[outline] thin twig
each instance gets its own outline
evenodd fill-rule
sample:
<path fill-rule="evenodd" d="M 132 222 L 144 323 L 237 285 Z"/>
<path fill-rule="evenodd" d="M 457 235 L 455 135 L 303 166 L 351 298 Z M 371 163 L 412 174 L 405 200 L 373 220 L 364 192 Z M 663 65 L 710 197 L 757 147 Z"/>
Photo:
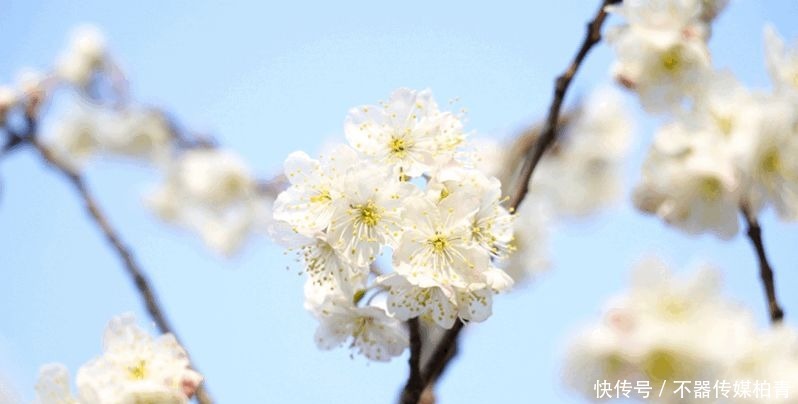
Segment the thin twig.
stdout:
<path fill-rule="evenodd" d="M 556 79 L 555 83 L 553 99 L 540 137 L 527 155 L 517 180 L 516 191 L 510 199 L 510 206 L 516 208 L 520 205 L 528 191 L 529 182 L 536 167 L 544 153 L 556 139 L 558 132 L 557 127 L 561 109 L 567 91 L 575 75 L 591 48 L 601 40 L 601 28 L 607 16 L 605 9 L 608 5 L 620 3 L 621 0 L 603 0 L 600 8 L 594 18 L 587 26 L 587 32 L 582 44 L 567 70 Z"/>
<path fill-rule="evenodd" d="M 565 72 L 555 80 L 554 94 L 544 126 L 539 137 L 527 154 L 516 182 L 516 189 L 509 202 L 509 206 L 513 211 L 519 206 L 528 192 L 529 182 L 536 167 L 544 153 L 552 144 L 556 140 L 561 109 L 568 89 L 572 80 L 591 48 L 601 41 L 601 28 L 607 16 L 605 9 L 608 5 L 617 4 L 622 0 L 603 0 L 599 9 L 592 20 L 588 23 L 585 37 L 577 53 Z M 447 330 L 435 348 L 430 359 L 425 365 L 422 374 L 426 386 L 435 380 L 430 377 L 441 374 L 449 362 L 455 356 L 451 354 L 456 348 L 458 336 L 464 327 L 462 322 L 458 321 L 451 329 Z"/>
<path fill-rule="evenodd" d="M 421 366 L 420 362 L 422 345 L 419 321 L 417 317 L 408 320 L 407 323 L 409 331 L 410 355 L 408 362 L 409 364 L 409 376 L 405 387 L 402 393 L 401 400 L 401 404 L 417 404 L 424 389 L 425 385 L 421 372 Z"/>
<path fill-rule="evenodd" d="M 34 136 L 30 136 L 29 141 L 49 165 L 53 167 L 66 178 L 79 195 L 89 215 L 101 231 L 113 249 L 123 262 L 125 270 L 132 279 L 137 290 L 144 301 L 146 309 L 161 333 L 170 333 L 179 339 L 167 319 L 160 305 L 152 286 L 128 247 L 122 241 L 118 232 L 114 229 L 90 192 L 83 178 L 61 162 L 53 153 Z M 214 402 L 202 383 L 197 389 L 196 394 L 197 401 L 202 404 L 210 404 Z M 31 128 L 32 132 L 36 130 Z"/>
<path fill-rule="evenodd" d="M 765 292 L 769 309 L 771 323 L 775 324 L 781 322 L 784 316 L 784 312 L 780 306 L 776 295 L 774 273 L 767 257 L 761 233 L 761 228 L 756 217 L 751 213 L 749 208 L 743 205 L 741 209 L 748 226 L 747 234 L 756 253 L 759 261 L 760 276 Z"/>

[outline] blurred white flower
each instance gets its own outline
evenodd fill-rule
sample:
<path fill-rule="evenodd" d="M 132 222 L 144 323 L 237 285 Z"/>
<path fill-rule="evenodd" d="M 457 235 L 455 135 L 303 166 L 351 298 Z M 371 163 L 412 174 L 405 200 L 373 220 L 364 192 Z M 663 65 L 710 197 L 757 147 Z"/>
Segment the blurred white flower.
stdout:
<path fill-rule="evenodd" d="M 499 264 L 513 280 L 517 285 L 530 281 L 550 268 L 548 234 L 552 221 L 553 215 L 548 205 L 538 200 L 537 195 L 530 195 L 522 203 L 514 215 L 513 236 L 514 251 L 510 254 L 508 259 Z"/>
<path fill-rule="evenodd" d="M 798 153 L 798 109 L 794 103 L 785 97 L 773 96 L 764 96 L 757 99 L 759 114 L 751 131 L 746 136 L 738 138 L 737 151 L 739 161 L 747 186 L 745 200 L 754 213 L 761 209 L 766 203 L 770 203 L 783 220 L 798 220 L 798 161 L 795 157 Z"/>
<path fill-rule="evenodd" d="M 239 249 L 251 234 L 259 229 L 266 230 L 271 219 L 271 201 L 269 197 L 258 192 L 257 183 L 246 164 L 235 154 L 229 151 L 216 149 L 190 149 L 180 154 L 177 160 L 167 167 L 166 181 L 146 198 L 146 202 L 162 220 L 175 223 L 198 232 L 208 246 L 224 255 L 231 255 Z"/>
<path fill-rule="evenodd" d="M 113 110 L 91 105 L 78 104 L 56 122 L 51 134 L 46 141 L 64 163 L 77 170 L 81 169 L 89 159 L 95 156 L 122 156 L 141 159 L 157 163 L 161 163 L 170 158 L 173 135 L 167 122 L 158 111 L 134 108 L 119 110 Z"/>
<path fill-rule="evenodd" d="M 648 262 L 640 266 L 636 272 L 631 290 L 610 300 L 602 315 L 601 321 L 588 327 L 575 336 L 569 346 L 565 369 L 567 380 L 572 387 L 595 399 L 596 395 L 593 386 L 597 380 L 610 380 L 649 381 L 651 386 L 662 386 L 665 382 L 669 391 L 674 391 L 674 380 L 721 380 L 723 371 L 728 365 L 728 358 L 755 341 L 754 322 L 747 313 L 720 296 L 717 272 L 704 268 L 685 279 L 674 278 L 665 266 L 656 262 Z M 652 392 L 652 399 L 661 402 L 681 402 L 678 395 L 658 397 Z"/>
<path fill-rule="evenodd" d="M 78 108 L 56 122 L 51 134 L 45 141 L 61 162 L 76 171 L 82 169 L 86 162 L 102 148 L 97 137 L 96 120 L 91 110 L 84 108 Z"/>
<path fill-rule="evenodd" d="M 566 126 L 561 140 L 554 151 L 547 154 L 540 164 L 539 171 L 529 185 L 532 197 L 547 202 L 551 212 L 565 217 L 589 215 L 619 200 L 623 189 L 622 164 L 630 145 L 634 125 L 631 114 L 624 104 L 618 92 L 605 88 L 593 92 Z"/>
<path fill-rule="evenodd" d="M 68 372 L 62 365 L 47 365 L 42 368 L 36 388 L 41 404 L 65 404 L 69 403 L 92 404 L 129 404 L 145 402 L 180 404 L 187 404 L 202 380 L 202 376 L 190 369 L 187 354 L 170 333 L 154 338 L 136 325 L 133 315 L 122 315 L 112 319 L 105 332 L 103 340 L 104 351 L 102 356 L 93 359 L 78 370 L 76 381 L 78 398 L 74 399 L 70 393 Z"/>
<path fill-rule="evenodd" d="M 788 48 L 773 26 L 765 25 L 764 32 L 765 58 L 768 70 L 774 85 L 777 91 L 796 94 L 798 91 L 798 43 Z"/>
<path fill-rule="evenodd" d="M 778 324 L 761 332 L 746 345 L 734 351 L 729 351 L 729 365 L 723 373 L 723 379 L 727 380 L 742 381 L 746 380 L 754 382 L 766 383 L 769 388 L 769 398 L 763 394 L 755 395 L 751 390 L 751 397 L 735 399 L 735 402 L 746 403 L 795 403 L 794 391 L 789 391 L 798 384 L 798 331 L 784 324 Z M 784 392 L 776 392 L 780 385 Z"/>
<path fill-rule="evenodd" d="M 0 125 L 4 124 L 6 120 L 7 113 L 12 109 L 17 102 L 18 96 L 16 92 L 12 87 L 0 85 Z"/>
<path fill-rule="evenodd" d="M 72 394 L 70 386 L 70 377 L 68 369 L 62 364 L 53 363 L 44 365 L 40 368 L 38 380 L 35 387 L 38 401 L 37 404 L 77 404 L 78 402 Z"/>
<path fill-rule="evenodd" d="M 677 109 L 684 97 L 692 92 L 700 82 L 710 65 L 709 53 L 705 44 L 707 29 L 700 17 L 702 12 L 702 2 L 698 0 L 667 0 L 645 1 L 624 1 L 621 5 L 609 7 L 608 11 L 618 14 L 626 19 L 626 24 L 609 31 L 606 38 L 616 51 L 617 59 L 613 69 L 614 74 L 621 84 L 636 91 L 644 108 L 651 112 L 661 112 Z"/>
<path fill-rule="evenodd" d="M 472 166 L 486 175 L 490 177 L 500 177 L 505 170 L 506 160 L 508 156 L 507 148 L 508 146 L 497 140 L 490 138 L 471 138 L 465 145 L 466 151 L 462 152 L 460 158 L 465 166 Z"/>
<path fill-rule="evenodd" d="M 171 152 L 170 147 L 173 134 L 165 118 L 157 110 L 135 109 L 131 108 L 114 113 L 98 114 L 96 126 L 98 140 L 101 144 L 104 152 L 122 156 L 138 157 L 158 161 L 162 161 L 167 158 Z"/>
<path fill-rule="evenodd" d="M 643 212 L 655 214 L 668 223 L 691 234 L 710 232 L 724 239 L 732 238 L 738 231 L 739 194 L 741 186 L 730 147 L 725 139 L 711 132 L 691 133 L 691 128 L 680 122 L 674 122 L 661 129 L 644 164 L 642 177 L 634 192 L 634 204 Z"/>
<path fill-rule="evenodd" d="M 44 73 L 38 70 L 30 68 L 23 68 L 17 73 L 16 80 L 17 88 L 21 96 L 29 97 L 30 96 L 39 93 L 44 89 L 43 87 L 47 77 Z"/>
<path fill-rule="evenodd" d="M 70 42 L 56 63 L 56 73 L 63 79 L 78 87 L 84 87 L 89 84 L 94 73 L 98 70 L 102 68 L 106 60 L 106 46 L 104 36 L 96 27 L 90 26 L 81 26 L 74 30 L 70 38 Z"/>

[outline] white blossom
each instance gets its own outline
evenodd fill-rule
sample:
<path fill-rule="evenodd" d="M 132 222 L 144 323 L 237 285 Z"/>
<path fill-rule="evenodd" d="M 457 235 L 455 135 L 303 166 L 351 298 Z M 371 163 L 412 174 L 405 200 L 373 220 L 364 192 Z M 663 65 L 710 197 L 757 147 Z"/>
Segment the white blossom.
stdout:
<path fill-rule="evenodd" d="M 768 70 L 771 78 L 777 91 L 786 92 L 796 94 L 798 91 L 798 43 L 788 48 L 773 26 L 767 25 L 764 29 L 765 58 Z"/>
<path fill-rule="evenodd" d="M 77 404 L 78 402 L 71 391 L 70 384 L 70 377 L 68 369 L 63 364 L 47 364 L 42 366 L 39 372 L 39 379 L 36 384 L 37 404 Z"/>
<path fill-rule="evenodd" d="M 198 232 L 208 246 L 225 255 L 231 255 L 241 247 L 249 235 L 261 228 L 265 231 L 271 216 L 271 202 L 268 197 L 259 193 L 253 174 L 239 156 L 229 151 L 214 149 L 192 149 L 180 153 L 179 158 L 167 167 L 166 181 L 146 198 L 147 205 L 162 219 L 188 228 Z"/>
<path fill-rule="evenodd" d="M 326 349 L 351 341 L 352 346 L 371 359 L 386 360 L 401 353 L 407 344 L 407 336 L 396 325 L 415 316 L 449 329 L 458 318 L 464 321 L 483 321 L 491 315 L 493 295 L 511 288 L 514 280 L 497 265 L 513 251 L 513 215 L 504 207 L 499 180 L 474 168 L 478 151 L 464 152 L 460 147 L 466 139 L 458 116 L 439 110 L 429 90 L 419 91 L 400 89 L 393 93 L 388 101 L 377 106 L 363 106 L 350 110 L 345 127 L 346 136 L 353 150 L 345 146 L 336 146 L 328 158 L 313 159 L 303 152 L 292 153 L 285 162 L 285 174 L 292 184 L 277 197 L 270 233 L 275 240 L 295 252 L 309 277 L 305 290 L 306 306 L 321 322 L 316 338 L 320 347 Z M 374 263 L 383 251 L 391 251 L 391 270 L 383 271 Z"/>
<path fill-rule="evenodd" d="M 340 346 L 350 340 L 351 347 L 369 359 L 379 361 L 388 361 L 393 357 L 401 355 L 409 343 L 407 333 L 402 323 L 386 314 L 384 308 L 370 305 L 362 306 L 357 306 L 353 299 L 339 293 L 334 292 L 319 296 L 312 296 L 306 300 L 306 308 L 313 313 L 320 323 L 315 335 L 315 340 L 320 349 L 330 349 Z"/>
<path fill-rule="evenodd" d="M 173 136 L 168 124 L 163 115 L 154 110 L 130 108 L 114 113 L 100 114 L 97 118 L 97 137 L 103 148 L 103 152 L 124 156 L 139 157 L 156 161 L 167 159 L 171 151 L 170 146 Z"/>
<path fill-rule="evenodd" d="M 439 201 L 432 199 L 440 196 L 428 195 L 409 198 L 404 202 L 405 206 L 404 220 L 408 224 L 393 258 L 396 271 L 406 277 L 411 283 L 416 284 L 422 279 L 430 278 L 445 286 L 455 285 L 460 286 L 474 282 L 484 282 L 480 274 L 489 267 L 490 260 L 489 251 L 479 247 L 472 239 L 472 225 L 480 203 L 473 195 L 466 192 L 454 192 Z"/>
<path fill-rule="evenodd" d="M 358 291 L 365 288 L 365 282 L 369 272 L 369 265 L 356 266 L 346 256 L 337 250 L 325 240 L 323 236 L 309 238 L 297 248 L 298 252 L 307 272 L 312 283 L 329 291 L 339 291 L 344 294 L 353 295 Z"/>
<path fill-rule="evenodd" d="M 619 93 L 608 89 L 600 89 L 592 93 L 581 108 L 577 110 L 564 128 L 562 139 L 554 150 L 546 155 L 540 163 L 538 171 L 530 184 L 530 195 L 548 204 L 551 212 L 567 217 L 572 216 L 586 216 L 618 200 L 622 194 L 623 184 L 621 165 L 630 145 L 633 120 L 630 113 L 621 100 Z"/>
<path fill-rule="evenodd" d="M 590 326 L 575 336 L 569 346 L 566 368 L 569 384 L 589 396 L 596 397 L 592 387 L 596 380 L 648 380 L 652 386 L 661 386 L 664 382 L 672 392 L 675 380 L 719 380 L 730 355 L 754 341 L 753 321 L 747 313 L 720 296 L 717 272 L 704 268 L 685 279 L 675 278 L 661 263 L 649 262 L 640 266 L 635 275 L 631 290 L 610 300 L 599 322 Z M 664 396 L 660 399 L 654 394 L 654 399 L 663 402 L 677 402 L 678 396 Z"/>
<path fill-rule="evenodd" d="M 84 87 L 88 85 L 94 73 L 103 66 L 106 61 L 106 47 L 105 40 L 102 34 L 96 27 L 90 26 L 81 26 L 73 31 L 68 46 L 64 51 L 58 60 L 56 66 L 56 72 L 61 78 L 79 87 Z"/>
<path fill-rule="evenodd" d="M 538 200 L 536 195 L 529 195 L 520 205 L 514 216 L 513 231 L 513 238 L 514 250 L 508 259 L 499 264 L 513 280 L 517 285 L 530 280 L 550 269 L 550 259 L 548 255 L 549 248 L 548 243 L 548 234 L 552 221 L 553 214 L 548 204 Z"/>
<path fill-rule="evenodd" d="M 377 163 L 390 165 L 396 174 L 416 177 L 426 172 L 438 162 L 452 158 L 456 148 L 463 140 L 462 125 L 458 118 L 450 113 L 440 111 L 429 90 L 417 91 L 403 88 L 395 91 L 388 100 L 379 105 L 362 106 L 351 109 L 346 120 L 345 131 L 349 143 L 357 150 Z"/>
<path fill-rule="evenodd" d="M 658 133 L 644 165 L 642 178 L 634 193 L 634 204 L 644 212 L 655 214 L 668 223 L 692 234 L 710 232 L 728 240 L 738 232 L 738 221 L 740 184 L 731 150 L 723 138 L 711 133 L 691 133 L 684 123 L 676 122 L 665 127 Z"/>
<path fill-rule="evenodd" d="M 745 200 L 755 212 L 762 208 L 765 203 L 771 203 L 780 217 L 786 220 L 798 220 L 798 162 L 795 158 L 798 153 L 798 110 L 792 102 L 783 97 L 770 96 L 758 98 L 759 115 L 752 130 L 747 136 L 739 138 L 737 147 L 740 165 L 747 185 Z"/>
<path fill-rule="evenodd" d="M 187 354 L 172 334 L 165 334 L 155 338 L 137 326 L 132 315 L 122 315 L 112 319 L 105 332 L 103 340 L 103 354 L 85 364 L 78 370 L 76 378 L 77 398 L 72 397 L 69 387 L 69 377 L 66 368 L 60 365 L 47 365 L 42 368 L 39 381 L 36 388 L 41 404 L 130 404 L 144 402 L 187 404 L 202 380 L 202 376 L 190 368 Z"/>
<path fill-rule="evenodd" d="M 513 249 L 513 222 L 514 218 L 502 204 L 505 200 L 502 196 L 501 182 L 497 178 L 488 176 L 478 169 L 469 169 L 462 167 L 451 167 L 440 170 L 428 185 L 427 190 L 428 195 L 438 199 L 438 206 L 452 206 L 460 202 L 477 203 L 478 209 L 470 217 L 470 241 L 474 243 L 495 258 L 502 259 L 506 258 Z"/>
<path fill-rule="evenodd" d="M 733 402 L 748 403 L 789 403 L 794 402 L 794 391 L 789 391 L 785 394 L 776 394 L 777 383 L 781 384 L 789 390 L 798 383 L 798 331 L 784 324 L 777 324 L 772 327 L 759 333 L 745 345 L 736 350 L 728 352 L 729 362 L 722 377 L 727 380 L 747 380 L 768 383 L 770 390 L 770 396 L 752 394 L 749 398 L 738 398 Z"/>
<path fill-rule="evenodd" d="M 351 168 L 343 180 L 343 187 L 346 191 L 339 200 L 335 201 L 334 212 L 327 234 L 327 241 L 353 263 L 358 266 L 368 265 L 375 260 L 382 250 L 383 246 L 396 246 L 404 228 L 401 216 L 405 198 L 413 191 L 413 186 L 405 182 L 401 182 L 388 171 L 364 161 Z"/>
<path fill-rule="evenodd" d="M 334 202 L 340 200 L 345 192 L 342 181 L 348 170 L 357 160 L 357 156 L 351 148 L 341 145 L 331 149 L 327 158 L 323 158 L 319 161 L 311 158 L 304 152 L 295 152 L 289 155 L 284 164 L 284 173 L 291 185 L 276 198 L 274 212 L 274 219 L 288 223 L 298 233 L 308 236 L 312 236 L 328 227 L 334 213 Z"/>
<path fill-rule="evenodd" d="M 76 170 L 81 168 L 94 156 L 125 156 L 158 163 L 164 162 L 170 158 L 173 135 L 164 117 L 155 110 L 132 108 L 121 110 L 113 110 L 91 105 L 78 104 L 56 123 L 47 141 L 62 161 Z"/>
<path fill-rule="evenodd" d="M 509 153 L 507 151 L 508 146 L 499 141 L 492 138 L 470 138 L 464 147 L 466 150 L 459 157 L 463 164 L 479 170 L 489 177 L 493 177 L 502 178 Z"/>
<path fill-rule="evenodd" d="M 701 1 L 695 0 L 667 0 L 641 1 L 624 2 L 618 6 L 612 6 L 607 10 L 625 17 L 627 24 L 609 31 L 606 38 L 616 51 L 617 59 L 613 69 L 614 74 L 620 83 L 638 93 L 642 105 L 650 112 L 660 112 L 672 110 L 679 106 L 686 95 L 690 94 L 700 83 L 710 64 L 709 53 L 706 46 L 706 27 L 700 18 L 702 11 Z"/>
<path fill-rule="evenodd" d="M 96 122 L 90 110 L 83 108 L 79 108 L 56 123 L 46 141 L 60 161 L 74 170 L 80 170 L 90 158 L 94 156 L 102 147 L 97 137 Z"/>

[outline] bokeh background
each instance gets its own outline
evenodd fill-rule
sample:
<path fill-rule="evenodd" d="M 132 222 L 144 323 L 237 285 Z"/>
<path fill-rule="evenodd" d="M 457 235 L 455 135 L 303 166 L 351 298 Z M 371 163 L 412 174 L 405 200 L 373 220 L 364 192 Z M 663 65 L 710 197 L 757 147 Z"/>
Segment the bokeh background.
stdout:
<path fill-rule="evenodd" d="M 469 111 L 467 127 L 482 136 L 508 138 L 544 116 L 554 78 L 565 66 L 583 37 L 584 24 L 596 9 L 597 1 L 573 0 L 554 2 L 495 1 L 476 6 L 460 2 L 297 2 L 203 1 L 1 0 L 0 5 L 0 82 L 11 82 L 21 67 L 47 68 L 53 62 L 73 26 L 91 22 L 105 30 L 111 49 L 129 74 L 135 99 L 170 110 L 186 126 L 208 132 L 244 157 L 263 178 L 277 173 L 286 154 L 299 149 L 314 154 L 326 140 L 343 141 L 342 126 L 347 108 L 384 99 L 397 87 L 431 88 L 441 104 L 455 97 Z M 100 162 L 87 169 L 90 185 L 148 272 L 171 319 L 219 403 L 316 402 L 376 403 L 394 401 L 407 373 L 406 355 L 387 364 L 369 362 L 344 348 L 329 352 L 316 350 L 312 337 L 316 323 L 302 308 L 302 279 L 291 257 L 265 239 L 254 239 L 242 254 L 229 261 L 205 249 L 198 238 L 162 224 L 142 206 L 142 195 L 157 182 L 157 173 L 132 164 Z M 566 340 L 583 322 L 595 320 L 605 299 L 627 287 L 630 268 L 643 257 L 656 254 L 680 269 L 702 260 L 716 265 L 725 277 L 725 292 L 755 312 L 764 327 L 766 312 L 753 251 L 742 234 L 728 243 L 709 236 L 689 237 L 633 210 L 626 192 L 618 206 L 594 217 L 557 225 L 550 240 L 551 270 L 526 287 L 497 299 L 490 321 L 467 328 L 458 356 L 437 389 L 440 403 L 493 402 L 583 402 L 563 386 L 560 365 Z M 101 330 L 113 315 L 132 310 L 149 322 L 130 282 L 69 187 L 33 153 L 22 150 L 0 162 L 0 379 L 25 402 L 30 402 L 40 364 L 61 361 L 73 370 L 100 353 Z M 763 60 L 761 27 L 769 21 L 787 38 L 798 38 L 798 3 L 790 0 L 759 2 L 734 0 L 716 23 L 711 45 L 715 66 L 732 69 L 746 85 L 763 88 L 769 86 Z M 798 319 L 798 225 L 778 223 L 770 212 L 762 219 L 766 244 L 777 274 L 778 290 L 790 325 Z M 569 105 L 607 81 L 612 52 L 602 45 L 591 54 L 572 87 Z M 644 151 L 659 120 L 645 117 L 630 100 L 638 120 L 634 149 L 625 168 L 627 185 L 635 183 Z"/>

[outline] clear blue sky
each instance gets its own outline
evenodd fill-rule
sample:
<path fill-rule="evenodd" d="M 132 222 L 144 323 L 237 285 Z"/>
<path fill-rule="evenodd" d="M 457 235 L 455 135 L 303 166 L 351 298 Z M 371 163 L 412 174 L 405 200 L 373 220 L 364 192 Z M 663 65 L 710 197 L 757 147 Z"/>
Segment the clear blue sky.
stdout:
<path fill-rule="evenodd" d="M 597 1 L 527 2 L 497 1 L 475 7 L 462 2 L 260 2 L 7 0 L 0 15 L 0 82 L 10 82 L 19 68 L 49 66 L 74 25 L 91 21 L 104 29 L 113 50 L 129 72 L 136 99 L 169 108 L 186 126 L 209 131 L 246 158 L 263 177 L 277 172 L 285 155 L 300 148 L 314 154 L 321 142 L 342 136 L 342 124 L 348 107 L 383 99 L 396 87 L 430 88 L 441 103 L 457 96 L 470 112 L 467 126 L 485 136 L 508 137 L 542 116 L 549 101 L 553 77 L 565 66 L 582 38 L 584 22 L 594 13 Z M 141 205 L 141 196 L 157 179 L 155 173 L 126 164 L 101 163 L 89 170 L 89 183 L 149 273 L 172 320 L 220 403 L 319 402 L 392 403 L 407 374 L 404 356 L 388 364 L 371 363 L 344 350 L 319 352 L 312 341 L 315 322 L 302 308 L 302 281 L 280 249 L 259 238 L 232 262 L 207 252 L 196 238 L 158 223 Z M 530 287 L 497 299 L 492 319 L 466 331 L 460 356 L 439 386 L 440 403 L 521 402 L 581 402 L 561 386 L 559 372 L 564 339 L 584 322 L 595 318 L 606 298 L 626 287 L 630 267 L 643 255 L 657 253 L 679 267 L 703 258 L 723 269 L 729 294 L 752 309 L 764 324 L 765 309 L 752 250 L 741 236 L 726 244 L 711 237 L 688 237 L 632 210 L 627 197 L 620 207 L 593 219 L 556 227 L 552 240 L 553 270 Z M 74 370 L 100 352 L 100 334 L 110 316 L 131 310 L 148 320 L 119 262 L 85 216 L 71 189 L 27 150 L 0 162 L 0 371 L 26 399 L 31 399 L 39 365 L 55 360 Z M 769 20 L 788 38 L 798 37 L 798 2 L 786 1 L 734 1 L 718 22 L 711 44 L 716 65 L 733 69 L 746 84 L 760 88 L 768 84 L 762 57 L 761 27 Z M 765 238 L 777 272 L 779 290 L 790 325 L 798 318 L 798 225 L 777 223 L 769 214 L 764 219 Z M 572 100 L 606 81 L 612 54 L 602 46 L 591 54 L 573 87 Z M 643 119 L 638 126 L 636 149 L 644 149 L 656 122 Z M 638 151 L 628 161 L 629 184 L 637 175 L 642 154 Z"/>

